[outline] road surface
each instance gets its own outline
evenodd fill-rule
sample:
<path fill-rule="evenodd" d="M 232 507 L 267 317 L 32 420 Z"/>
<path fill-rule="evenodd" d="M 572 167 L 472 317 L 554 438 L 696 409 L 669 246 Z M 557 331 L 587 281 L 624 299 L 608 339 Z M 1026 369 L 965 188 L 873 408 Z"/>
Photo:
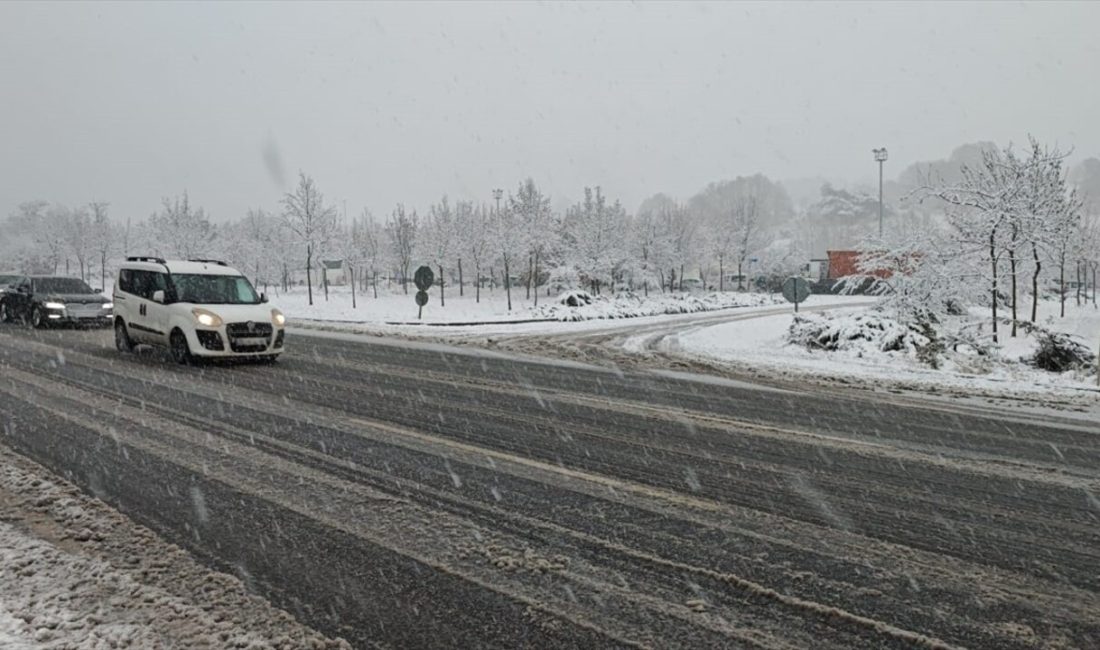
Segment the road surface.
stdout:
<path fill-rule="evenodd" d="M 213 567 L 241 575 L 255 590 L 311 626 L 359 647 L 997 647 L 1099 647 L 1100 639 L 1100 426 L 1088 422 L 981 414 L 937 405 L 924 408 L 869 394 L 827 394 L 634 370 L 629 372 L 423 343 L 294 335 L 280 364 L 178 367 L 156 352 L 122 355 L 113 350 L 109 331 L 36 331 L 0 325 L 0 442 L 60 473 Z"/>

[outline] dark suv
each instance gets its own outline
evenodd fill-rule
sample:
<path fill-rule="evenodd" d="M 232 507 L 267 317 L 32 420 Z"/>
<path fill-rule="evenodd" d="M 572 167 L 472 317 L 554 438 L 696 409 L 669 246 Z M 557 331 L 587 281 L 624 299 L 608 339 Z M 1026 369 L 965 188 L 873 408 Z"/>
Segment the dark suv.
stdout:
<path fill-rule="evenodd" d="M 80 279 L 54 276 L 23 276 L 0 295 L 0 322 L 8 322 L 19 319 L 39 328 L 61 323 L 108 326 L 112 323 L 113 303 Z"/>

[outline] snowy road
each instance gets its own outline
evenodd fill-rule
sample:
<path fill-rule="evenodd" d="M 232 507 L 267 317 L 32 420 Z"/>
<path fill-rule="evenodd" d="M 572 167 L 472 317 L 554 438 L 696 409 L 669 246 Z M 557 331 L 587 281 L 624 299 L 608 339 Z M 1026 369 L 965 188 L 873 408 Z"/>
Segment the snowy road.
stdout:
<path fill-rule="evenodd" d="M 428 344 L 295 336 L 279 366 L 176 367 L 155 353 L 119 356 L 108 332 L 34 331 L 0 326 L 0 442 L 50 467 L 215 567 L 245 576 L 247 584 L 303 621 L 355 645 L 491 647 L 931 647 L 1098 647 L 1100 635 L 1100 426 L 1069 420 L 1006 418 L 880 401 L 874 395 L 844 396 L 546 362 Z"/>

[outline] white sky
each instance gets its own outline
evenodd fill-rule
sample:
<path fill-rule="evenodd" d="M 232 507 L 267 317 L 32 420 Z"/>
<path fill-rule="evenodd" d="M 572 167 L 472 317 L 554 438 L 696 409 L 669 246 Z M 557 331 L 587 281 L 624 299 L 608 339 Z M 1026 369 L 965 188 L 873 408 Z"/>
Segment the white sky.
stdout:
<path fill-rule="evenodd" d="M 876 172 L 870 148 L 889 146 L 888 177 L 914 161 L 943 158 L 960 143 L 983 140 L 1023 142 L 1029 134 L 1076 149 L 1078 157 L 1100 155 L 1100 3 L 1054 4 L 612 4 L 210 4 L 0 4 L 0 215 L 36 197 L 69 204 L 108 199 L 115 217 L 142 219 L 159 207 L 160 198 L 187 190 L 217 220 L 240 217 L 249 205 L 274 209 L 283 190 L 263 160 L 265 150 L 280 158 L 289 183 L 300 168 L 315 177 L 328 199 L 356 214 L 364 205 L 382 217 L 397 201 L 422 209 L 442 195 L 489 201 L 492 187 L 512 188 L 529 174 L 560 204 L 580 196 L 582 186 L 599 184 L 631 210 L 657 190 L 685 198 L 713 180 L 760 172 L 777 179 L 811 176 L 869 181 Z"/>

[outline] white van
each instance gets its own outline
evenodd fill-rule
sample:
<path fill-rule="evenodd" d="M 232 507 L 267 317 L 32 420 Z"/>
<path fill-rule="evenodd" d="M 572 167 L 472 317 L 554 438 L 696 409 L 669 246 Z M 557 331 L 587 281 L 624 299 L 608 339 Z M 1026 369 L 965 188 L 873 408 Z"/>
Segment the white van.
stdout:
<path fill-rule="evenodd" d="M 284 315 L 268 303 L 265 295 L 258 294 L 247 278 L 238 271 L 217 260 L 169 261 L 154 257 L 130 257 L 120 268 L 114 290 L 114 326 L 116 346 L 120 351 L 130 352 L 138 343 L 166 347 L 176 362 L 186 364 L 197 358 L 251 358 L 273 362 L 284 349 Z"/>

